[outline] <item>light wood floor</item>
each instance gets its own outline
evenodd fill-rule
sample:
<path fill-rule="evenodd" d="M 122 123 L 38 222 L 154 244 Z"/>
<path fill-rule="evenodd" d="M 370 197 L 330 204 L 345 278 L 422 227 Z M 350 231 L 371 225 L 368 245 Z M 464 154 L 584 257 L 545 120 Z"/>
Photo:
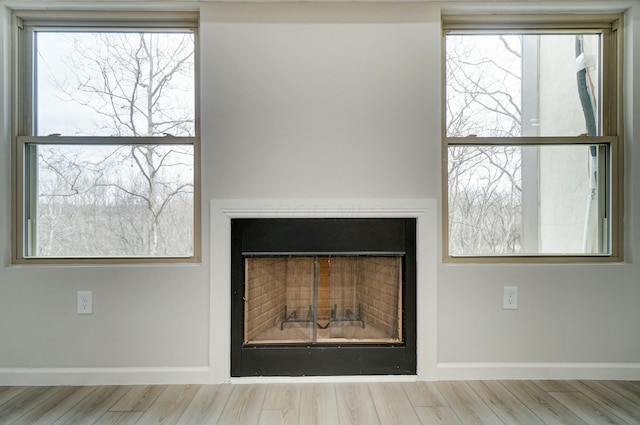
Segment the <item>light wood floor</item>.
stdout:
<path fill-rule="evenodd" d="M 366 425 L 459 424 L 569 425 L 640 424 L 640 382 L 614 381 L 457 381 L 451 382 L 281 384 L 61 387 L 0 387 L 0 424 L 22 424 L 26 425 L 49 424 L 101 424 L 174 424 L 269 425 L 273 424 L 326 425 L 362 424 Z"/>

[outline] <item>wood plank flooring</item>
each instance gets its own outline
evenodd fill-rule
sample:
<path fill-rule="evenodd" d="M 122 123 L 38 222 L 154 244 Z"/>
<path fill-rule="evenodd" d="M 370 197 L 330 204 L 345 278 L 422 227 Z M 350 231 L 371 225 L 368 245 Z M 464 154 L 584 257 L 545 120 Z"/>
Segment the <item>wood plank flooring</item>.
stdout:
<path fill-rule="evenodd" d="M 628 381 L 448 381 L 450 382 L 255 384 L 140 386 L 33 387 L 0 387 L 0 425 L 71 425 L 140 425 L 155 424 L 200 425 L 442 425 L 631 425 L 640 424 L 640 382 Z"/>

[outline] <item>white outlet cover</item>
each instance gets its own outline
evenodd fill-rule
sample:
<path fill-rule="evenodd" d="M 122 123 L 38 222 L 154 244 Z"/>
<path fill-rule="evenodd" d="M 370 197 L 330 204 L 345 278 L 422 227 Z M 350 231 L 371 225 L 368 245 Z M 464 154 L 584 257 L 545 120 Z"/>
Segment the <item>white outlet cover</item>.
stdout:
<path fill-rule="evenodd" d="M 510 309 L 514 310 L 518 308 L 518 287 L 503 287 L 503 309 Z"/>
<path fill-rule="evenodd" d="M 77 291 L 77 314 L 89 314 L 89 315 L 93 313 L 92 308 L 92 291 Z"/>

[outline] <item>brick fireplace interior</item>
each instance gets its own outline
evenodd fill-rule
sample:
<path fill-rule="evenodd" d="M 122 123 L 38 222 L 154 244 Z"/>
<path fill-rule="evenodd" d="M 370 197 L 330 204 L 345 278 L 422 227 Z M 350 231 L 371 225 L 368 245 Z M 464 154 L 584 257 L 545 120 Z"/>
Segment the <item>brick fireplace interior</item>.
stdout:
<path fill-rule="evenodd" d="M 401 299 L 402 281 L 402 256 L 372 256 L 368 255 L 334 256 L 286 256 L 250 257 L 245 259 L 245 299 L 244 344 L 322 343 L 397 343 L 402 341 L 402 308 Z"/>
<path fill-rule="evenodd" d="M 277 376 L 395 374 L 415 374 L 415 219 L 232 219 L 232 353 L 231 362 L 232 376 Z"/>

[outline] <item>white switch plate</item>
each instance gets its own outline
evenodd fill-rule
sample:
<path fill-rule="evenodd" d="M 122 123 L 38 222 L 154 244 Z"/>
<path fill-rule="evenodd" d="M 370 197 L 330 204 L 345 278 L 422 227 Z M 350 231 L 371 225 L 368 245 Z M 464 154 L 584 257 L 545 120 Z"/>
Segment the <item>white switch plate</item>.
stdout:
<path fill-rule="evenodd" d="M 518 287 L 503 287 L 503 309 L 518 309 Z"/>
<path fill-rule="evenodd" d="M 92 291 L 77 291 L 77 314 L 92 314 Z"/>

